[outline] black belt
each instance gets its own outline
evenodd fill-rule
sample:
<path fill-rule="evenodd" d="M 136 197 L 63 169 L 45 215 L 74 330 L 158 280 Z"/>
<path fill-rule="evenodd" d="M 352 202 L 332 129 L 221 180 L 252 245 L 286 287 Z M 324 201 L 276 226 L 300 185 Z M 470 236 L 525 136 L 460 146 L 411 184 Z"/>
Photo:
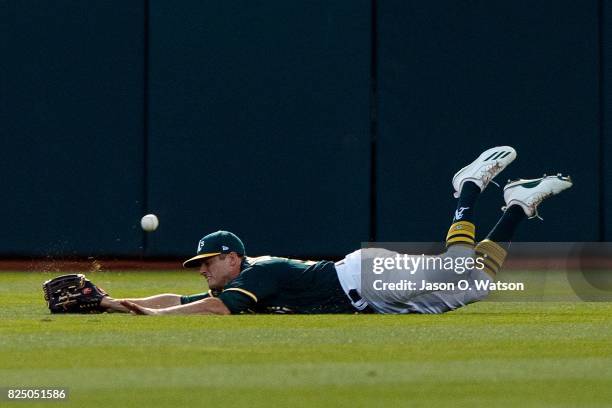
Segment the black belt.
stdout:
<path fill-rule="evenodd" d="M 359 293 L 356 289 L 350 289 L 347 294 L 351 301 L 353 306 L 357 312 L 362 313 L 375 313 L 375 311 L 367 304 Z M 362 301 L 366 304 L 365 308 L 359 309 L 353 305 L 360 302 Z M 335 266 L 345 264 L 344 260 L 335 263 Z M 343 293 L 345 291 L 342 289 Z"/>
<path fill-rule="evenodd" d="M 350 289 L 348 293 L 349 298 L 351 299 L 353 303 L 358 303 L 362 301 L 363 301 L 363 299 L 356 289 Z M 362 309 L 358 309 L 356 308 L 359 312 L 360 313 L 368 314 L 373 313 L 375 313 L 373 309 L 366 302 L 366 307 Z"/>

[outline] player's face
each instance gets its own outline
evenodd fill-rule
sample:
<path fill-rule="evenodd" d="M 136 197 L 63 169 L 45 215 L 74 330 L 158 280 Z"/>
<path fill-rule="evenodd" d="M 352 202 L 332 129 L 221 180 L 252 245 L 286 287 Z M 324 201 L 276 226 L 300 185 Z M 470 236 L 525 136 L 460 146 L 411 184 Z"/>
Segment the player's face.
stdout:
<path fill-rule="evenodd" d="M 214 289 L 222 289 L 225 285 L 228 282 L 233 278 L 231 260 L 230 256 L 225 256 L 222 258 L 218 255 L 204 259 L 200 267 L 200 274 L 207 280 L 209 288 Z"/>

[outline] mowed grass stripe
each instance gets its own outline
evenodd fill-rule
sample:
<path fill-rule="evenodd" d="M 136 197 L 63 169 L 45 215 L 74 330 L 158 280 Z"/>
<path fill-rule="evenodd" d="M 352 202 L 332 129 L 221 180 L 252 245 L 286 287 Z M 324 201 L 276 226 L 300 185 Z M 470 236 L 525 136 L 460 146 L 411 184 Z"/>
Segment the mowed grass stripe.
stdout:
<path fill-rule="evenodd" d="M 43 384 L 52 379 L 56 383 L 71 384 L 79 388 L 130 388 L 143 386 L 154 387 L 175 387 L 204 385 L 208 387 L 292 387 L 306 385 L 341 385 L 386 384 L 409 382 L 417 385 L 422 382 L 436 382 L 440 383 L 473 381 L 499 383 L 510 381 L 552 380 L 557 381 L 569 380 L 596 381 L 612 378 L 612 358 L 568 358 L 563 360 L 547 359 L 480 360 L 475 361 L 376 363 L 268 363 L 246 364 L 239 363 L 219 364 L 204 364 L 200 367 L 187 367 L 173 368 L 153 366 L 141 369 L 97 369 L 83 367 L 79 369 L 0 369 L 0 377 L 6 383 L 33 386 Z M 202 379 L 202 370 L 215 374 Z M 238 383 L 228 382 L 228 378 L 241 378 Z"/>
<path fill-rule="evenodd" d="M 115 345 L 92 347 L 77 347 L 56 349 L 49 343 L 46 348 L 32 350 L 1 351 L 0 358 L 3 368 L 10 369 L 39 368 L 74 369 L 79 370 L 82 366 L 82 361 L 88 361 L 87 366 L 94 368 L 135 368 L 155 366 L 160 367 L 203 367 L 214 364 L 253 363 L 261 364 L 290 362 L 301 363 L 340 363 L 355 362 L 381 364 L 389 362 L 457 362 L 486 360 L 539 359 L 555 359 L 565 355 L 572 358 L 597 359 L 612 358 L 608 340 L 597 342 L 565 342 L 547 346 L 532 342 L 525 342 L 519 345 L 506 342 L 498 344 L 492 347 L 484 343 L 471 343 L 463 347 L 434 342 L 413 347 L 404 347 L 393 344 L 383 347 L 304 347 L 284 348 L 272 345 L 264 348 L 243 346 L 230 348 L 203 346 L 190 347 L 178 344 L 174 347 L 156 348 L 152 346 L 119 346 Z M 67 352 L 71 355 L 72 359 L 66 359 Z M 91 357 L 92 350 L 97 354 Z"/>

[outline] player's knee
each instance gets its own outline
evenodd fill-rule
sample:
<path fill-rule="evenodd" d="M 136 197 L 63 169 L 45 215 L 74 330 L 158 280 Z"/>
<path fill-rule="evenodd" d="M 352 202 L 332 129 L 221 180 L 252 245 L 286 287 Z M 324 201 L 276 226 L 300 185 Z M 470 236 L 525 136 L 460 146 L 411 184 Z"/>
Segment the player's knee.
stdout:
<path fill-rule="evenodd" d="M 443 257 L 452 258 L 475 258 L 475 252 L 474 248 L 469 246 L 463 245 L 453 245 L 446 250 L 442 255 Z"/>

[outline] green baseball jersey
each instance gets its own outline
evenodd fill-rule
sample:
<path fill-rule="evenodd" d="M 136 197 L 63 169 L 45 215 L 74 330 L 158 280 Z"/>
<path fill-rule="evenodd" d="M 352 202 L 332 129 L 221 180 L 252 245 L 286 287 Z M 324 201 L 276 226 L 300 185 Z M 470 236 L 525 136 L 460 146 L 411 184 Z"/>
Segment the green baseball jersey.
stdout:
<path fill-rule="evenodd" d="M 182 297 L 182 303 L 187 303 L 205 298 L 209 296 L 217 296 L 233 314 L 244 313 L 297 313 L 304 314 L 337 313 L 355 313 L 356 309 L 351 304 L 339 282 L 333 262 L 325 261 L 314 262 L 267 256 L 256 258 L 246 258 L 242 265 L 241 273 L 226 285 L 220 293 L 209 292 L 204 294 Z"/>

